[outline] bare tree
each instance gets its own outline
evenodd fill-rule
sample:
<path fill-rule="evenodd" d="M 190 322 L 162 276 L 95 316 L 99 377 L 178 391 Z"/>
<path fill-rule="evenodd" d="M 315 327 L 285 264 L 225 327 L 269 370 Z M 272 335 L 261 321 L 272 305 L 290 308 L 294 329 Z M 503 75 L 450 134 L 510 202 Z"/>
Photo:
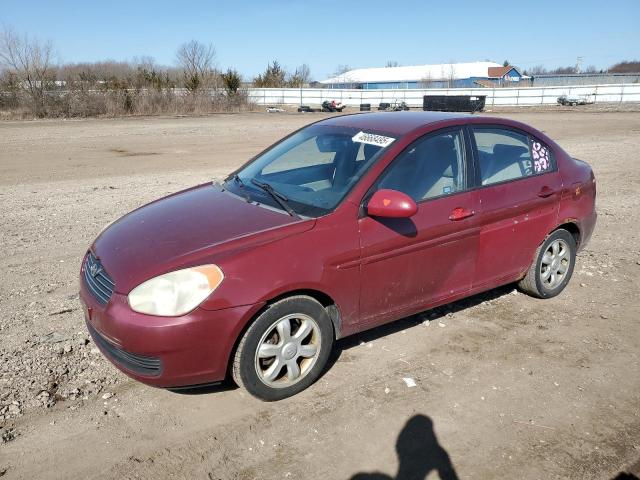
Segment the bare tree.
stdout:
<path fill-rule="evenodd" d="M 540 75 L 547 74 L 548 72 L 546 68 L 542 65 L 537 65 L 533 67 L 527 72 L 531 75 Z"/>
<path fill-rule="evenodd" d="M 353 82 L 350 72 L 352 69 L 349 65 L 341 64 L 336 67 L 334 74 L 334 77 L 338 77 L 343 88 L 359 88 L 357 84 Z"/>
<path fill-rule="evenodd" d="M 308 64 L 302 64 L 301 66 L 297 67 L 293 74 L 292 74 L 287 82 L 290 87 L 299 88 L 309 83 L 310 79 L 310 70 Z"/>
<path fill-rule="evenodd" d="M 191 41 L 183 44 L 179 47 L 176 53 L 176 61 L 182 70 L 186 89 L 190 91 L 194 92 L 203 87 L 210 86 L 215 78 L 214 63 L 216 52 L 212 44 L 207 45 L 192 39 Z"/>
<path fill-rule="evenodd" d="M 631 60 L 629 61 L 623 61 L 609 67 L 608 71 L 611 73 L 636 73 L 640 72 L 640 61 L 636 60 Z"/>
<path fill-rule="evenodd" d="M 431 88 L 433 87 L 432 82 L 432 77 L 431 72 L 432 71 L 428 70 L 423 78 L 421 78 L 420 83 L 420 87 L 423 88 Z"/>
<path fill-rule="evenodd" d="M 385 65 L 386 68 L 392 68 L 400 66 L 398 61 L 392 60 L 388 60 Z"/>
<path fill-rule="evenodd" d="M 573 74 L 578 73 L 576 70 L 575 66 L 568 66 L 566 67 L 559 67 L 550 71 L 549 73 L 552 74 Z"/>
<path fill-rule="evenodd" d="M 456 71 L 455 67 L 453 63 L 450 63 L 449 66 L 447 74 L 447 83 L 449 88 L 453 87 L 454 83 L 456 79 Z"/>
<path fill-rule="evenodd" d="M 9 76 L 15 79 L 14 84 L 17 88 L 26 92 L 31 101 L 33 113 L 38 116 L 42 116 L 46 113 L 45 98 L 46 89 L 51 85 L 53 78 L 53 48 L 51 42 L 43 42 L 20 35 L 8 28 L 4 28 L 0 34 L 0 67 L 7 72 Z"/>
<path fill-rule="evenodd" d="M 83 117 L 101 115 L 117 116 L 135 114 L 184 113 L 199 113 L 219 111 L 236 111 L 251 108 L 247 92 L 241 88 L 241 78 L 237 71 L 230 69 L 225 75 L 225 84 L 214 66 L 215 51 L 213 47 L 193 42 L 185 43 L 176 53 L 176 67 L 161 66 L 151 57 L 135 57 L 130 61 L 106 60 L 73 64 L 58 64 L 53 62 L 53 49 L 51 45 L 20 34 L 0 25 L 0 93 L 0 105 L 3 115 L 8 114 L 16 118 L 21 118 L 28 114 L 52 117 Z M 225 87 L 229 95 L 212 95 L 204 87 Z M 192 89 L 193 95 L 182 95 L 174 90 L 176 86 L 186 84 Z"/>
<path fill-rule="evenodd" d="M 130 63 L 135 66 L 139 69 L 144 69 L 151 70 L 158 69 L 158 65 L 154 57 L 146 55 L 140 56 L 134 56 Z"/>
<path fill-rule="evenodd" d="M 339 76 L 344 74 L 352 69 L 349 65 L 343 64 L 341 64 L 336 67 L 334 74 L 334 76 Z"/>

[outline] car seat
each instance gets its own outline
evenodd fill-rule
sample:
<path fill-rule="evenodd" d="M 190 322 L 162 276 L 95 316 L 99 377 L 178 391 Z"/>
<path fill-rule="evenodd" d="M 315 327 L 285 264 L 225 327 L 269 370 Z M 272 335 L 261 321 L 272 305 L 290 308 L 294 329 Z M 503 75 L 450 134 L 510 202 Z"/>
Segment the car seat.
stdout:
<path fill-rule="evenodd" d="M 388 188 L 400 190 L 412 197 L 416 202 L 426 198 L 433 197 L 457 191 L 458 165 L 458 155 L 455 149 L 455 143 L 451 136 L 430 137 L 417 145 L 406 153 L 393 168 L 390 173 L 381 183 L 380 188 Z"/>
<path fill-rule="evenodd" d="M 454 140 L 452 136 L 437 136 L 425 142 L 425 150 L 421 160 L 421 170 L 420 174 L 422 177 L 423 191 L 420 197 L 423 199 L 452 193 L 458 190 L 458 153 L 456 152 Z"/>
<path fill-rule="evenodd" d="M 526 158 L 522 158 L 523 154 L 528 152 L 528 148 L 520 145 L 495 144 L 493 148 L 493 155 L 485 157 L 485 161 L 481 161 L 482 185 L 496 183 L 524 176 L 527 174 L 524 164 Z"/>

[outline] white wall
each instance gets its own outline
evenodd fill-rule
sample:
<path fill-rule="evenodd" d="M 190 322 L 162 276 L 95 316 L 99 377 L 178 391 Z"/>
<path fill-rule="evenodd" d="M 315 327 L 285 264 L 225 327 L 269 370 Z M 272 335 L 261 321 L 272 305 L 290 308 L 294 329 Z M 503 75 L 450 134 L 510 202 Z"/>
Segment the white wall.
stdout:
<path fill-rule="evenodd" d="M 359 90 L 355 89 L 269 88 L 251 88 L 248 92 L 250 100 L 260 105 L 301 105 L 318 106 L 325 100 L 333 100 L 340 101 L 346 105 L 359 107 L 360 103 L 370 103 L 374 110 L 380 102 L 405 101 L 410 107 L 423 107 L 423 95 L 486 95 L 486 108 L 493 106 L 541 105 L 556 104 L 557 97 L 561 95 L 589 95 L 596 103 L 609 102 L 640 102 L 640 84 L 608 84 L 610 85 L 568 86 L 529 88 L 482 88 L 430 89 L 426 90 L 412 89 Z"/>

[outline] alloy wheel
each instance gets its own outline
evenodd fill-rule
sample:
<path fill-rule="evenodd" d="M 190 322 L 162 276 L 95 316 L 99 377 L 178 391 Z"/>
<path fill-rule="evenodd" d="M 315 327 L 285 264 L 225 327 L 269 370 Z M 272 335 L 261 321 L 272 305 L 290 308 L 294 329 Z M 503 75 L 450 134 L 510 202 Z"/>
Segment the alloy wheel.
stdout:
<path fill-rule="evenodd" d="M 306 376 L 315 364 L 321 349 L 321 335 L 319 326 L 313 318 L 305 314 L 298 313 L 286 315 L 273 323 L 266 331 L 259 342 L 255 355 L 255 368 L 259 379 L 266 385 L 276 388 L 284 388 L 296 384 Z"/>
<path fill-rule="evenodd" d="M 549 244 L 543 255 L 540 266 L 540 278 L 543 286 L 548 289 L 554 289 L 562 283 L 569 268 L 571 261 L 571 251 L 568 244 L 563 239 L 557 239 Z"/>

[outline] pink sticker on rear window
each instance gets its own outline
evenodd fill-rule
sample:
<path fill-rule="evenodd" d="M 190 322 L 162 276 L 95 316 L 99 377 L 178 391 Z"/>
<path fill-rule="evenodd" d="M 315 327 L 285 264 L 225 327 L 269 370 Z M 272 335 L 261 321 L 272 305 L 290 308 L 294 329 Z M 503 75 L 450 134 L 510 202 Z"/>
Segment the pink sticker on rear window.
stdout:
<path fill-rule="evenodd" d="M 532 154 L 534 169 L 534 173 L 542 173 L 547 171 L 551 168 L 551 164 L 549 152 L 549 148 L 538 142 L 534 141 L 532 144 Z"/>

